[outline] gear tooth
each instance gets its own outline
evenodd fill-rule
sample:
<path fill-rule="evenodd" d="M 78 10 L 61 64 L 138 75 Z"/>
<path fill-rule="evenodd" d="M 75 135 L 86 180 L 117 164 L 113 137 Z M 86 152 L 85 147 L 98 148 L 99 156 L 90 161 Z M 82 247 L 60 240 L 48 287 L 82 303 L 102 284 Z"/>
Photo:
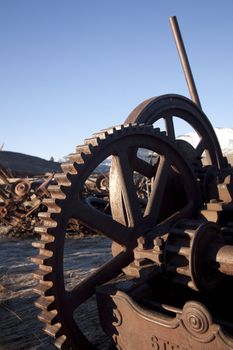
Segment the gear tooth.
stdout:
<path fill-rule="evenodd" d="M 37 308 L 44 310 L 51 311 L 55 309 L 55 305 L 54 298 L 53 296 L 48 297 L 42 296 L 40 296 L 34 303 Z"/>
<path fill-rule="evenodd" d="M 195 230 L 189 229 L 187 229 L 183 232 L 186 234 L 191 238 L 193 238 L 195 234 Z"/>
<path fill-rule="evenodd" d="M 60 209 L 61 211 L 61 208 L 64 204 L 64 199 L 62 198 L 63 199 L 59 198 L 54 198 L 55 202 L 55 203 Z"/>
<path fill-rule="evenodd" d="M 81 153 L 74 154 L 72 158 L 72 159 L 74 163 L 73 165 L 76 170 L 76 172 L 77 174 L 76 163 L 81 164 L 81 165 L 85 163 L 85 161 L 89 160 L 92 155 L 91 153 L 85 153 L 81 152 Z"/>
<path fill-rule="evenodd" d="M 41 223 L 42 224 L 38 224 L 34 229 L 34 231 L 42 236 L 54 237 L 54 231 L 55 227 L 48 227 L 47 225 L 47 227 Z"/>
<path fill-rule="evenodd" d="M 51 274 L 52 276 L 51 272 L 48 272 L 40 269 L 34 272 L 33 273 L 33 277 L 38 280 L 42 282 L 43 281 L 50 282 L 51 284 Z"/>
<path fill-rule="evenodd" d="M 144 128 L 146 131 L 155 133 L 155 130 L 157 129 L 161 130 L 158 128 L 154 128 L 152 124 L 144 124 Z"/>
<path fill-rule="evenodd" d="M 137 125 L 140 125 L 140 123 L 139 124 L 135 122 L 132 123 L 128 123 L 123 125 L 127 125 L 131 127 L 136 127 Z M 142 124 L 142 123 L 141 124 Z"/>
<path fill-rule="evenodd" d="M 51 286 L 48 287 L 47 285 L 39 283 L 40 284 L 36 285 L 33 289 L 34 293 L 35 293 L 41 296 L 48 297 L 52 297 L 53 295 L 53 291 Z"/>
<path fill-rule="evenodd" d="M 55 216 L 56 214 L 55 213 L 45 212 L 39 212 L 38 214 L 39 218 L 47 220 L 52 220 L 56 221 L 56 216 Z"/>
<path fill-rule="evenodd" d="M 57 199 L 64 199 L 66 198 L 64 193 L 61 190 L 60 186 L 58 185 L 50 185 L 48 188 L 48 189 L 50 193 L 52 198 Z"/>
<path fill-rule="evenodd" d="M 62 192 L 65 196 L 65 198 L 69 195 L 70 191 L 70 187 L 65 187 L 67 186 L 60 185 L 60 188 Z"/>
<path fill-rule="evenodd" d="M 46 243 L 50 243 L 54 242 L 55 239 L 54 236 L 47 234 L 43 234 L 42 232 L 41 237 L 41 239 L 36 241 L 34 241 L 32 245 L 34 246 L 35 243 L 35 248 L 40 248 L 36 246 L 37 242 L 40 242 L 41 241 L 45 243 L 46 245 Z"/>
<path fill-rule="evenodd" d="M 43 329 L 45 333 L 52 337 L 57 338 L 59 338 L 62 334 L 63 336 L 63 331 L 60 323 L 56 323 L 58 324 L 52 325 L 46 324 L 45 328 Z"/>
<path fill-rule="evenodd" d="M 188 282 L 188 287 L 194 290 L 197 290 L 198 292 L 198 289 L 194 282 L 191 280 Z"/>
<path fill-rule="evenodd" d="M 187 285 L 185 286 L 190 285 L 191 279 L 190 281 L 190 276 L 180 275 L 176 274 L 178 275 L 174 275 L 173 278 L 174 282 L 178 283 L 179 284 L 184 284 Z"/>
<path fill-rule="evenodd" d="M 48 212 L 53 213 L 59 213 L 61 212 L 61 208 L 58 206 L 53 198 L 44 198 L 43 200 L 43 204 L 47 206 L 48 210 Z"/>
<path fill-rule="evenodd" d="M 126 123 L 128 124 L 124 124 L 124 128 L 130 128 L 134 125 L 135 125 L 137 124 Z M 139 123 L 138 125 L 140 125 Z"/>
<path fill-rule="evenodd" d="M 142 130 L 146 130 L 147 129 L 146 124 L 142 123 L 138 124 L 137 126 L 137 124 L 131 125 L 132 130 L 134 127 L 140 128 L 138 129 Z"/>
<path fill-rule="evenodd" d="M 34 229 L 35 232 L 40 234 L 47 233 L 47 227 L 46 227 L 42 224 L 38 224 Z"/>
<path fill-rule="evenodd" d="M 143 130 L 144 132 L 145 128 L 145 124 L 143 123 L 139 123 L 141 124 L 133 125 L 130 126 L 132 131 L 135 129 L 133 128 L 136 128 L 140 130 Z"/>
<path fill-rule="evenodd" d="M 76 163 L 74 163 L 75 169 L 76 167 L 77 172 L 81 172 L 83 168 L 84 164 Z"/>
<path fill-rule="evenodd" d="M 40 248 L 39 252 L 40 250 L 40 255 L 44 256 L 45 257 L 51 258 L 53 255 L 53 249 L 49 250 L 51 249 L 41 248 Z"/>
<path fill-rule="evenodd" d="M 168 252 L 172 252 L 185 257 L 189 257 L 190 255 L 190 248 L 188 247 L 182 246 L 180 243 L 178 244 L 174 242 L 174 244 L 170 244 L 172 243 L 166 245 L 166 249 Z"/>
<path fill-rule="evenodd" d="M 61 166 L 62 169 L 65 174 L 70 173 L 74 175 L 77 174 L 77 173 L 73 165 L 73 162 L 65 162 L 67 163 L 62 163 Z"/>
<path fill-rule="evenodd" d="M 99 131 L 101 132 L 94 133 L 93 136 L 94 137 L 101 140 L 107 139 L 106 138 L 108 135 L 109 134 L 105 131 Z"/>
<path fill-rule="evenodd" d="M 124 125 L 120 124 L 121 125 L 117 125 L 107 128 L 103 129 L 98 133 L 93 134 L 93 136 L 99 139 L 99 140 L 103 139 L 103 138 L 104 134 L 105 136 L 104 138 L 109 137 L 111 137 L 114 133 L 118 133 L 123 129 L 127 128 L 129 124 Z M 101 136 L 102 133 L 102 138 L 97 136 L 101 135 L 99 136 Z"/>
<path fill-rule="evenodd" d="M 88 154 L 82 152 L 81 155 L 82 158 L 84 162 L 88 161 L 91 157 L 93 155 L 88 153 Z"/>
<path fill-rule="evenodd" d="M 160 131 L 160 128 L 153 128 L 155 127 L 151 124 L 144 124 L 145 128 L 149 131 L 153 131 L 154 132 L 156 130 Z"/>
<path fill-rule="evenodd" d="M 87 144 L 85 145 L 80 145 L 76 146 L 76 152 L 79 153 L 91 154 L 91 148 L 92 146 Z"/>
<path fill-rule="evenodd" d="M 50 260 L 51 262 L 51 257 L 48 257 L 50 256 L 40 254 L 40 255 L 33 257 L 31 259 L 32 262 L 38 265 L 43 265 L 44 263 L 44 265 L 48 264 L 49 265 Z"/>
<path fill-rule="evenodd" d="M 57 227 L 57 221 L 52 218 L 51 215 L 40 215 L 43 213 L 38 213 L 41 214 L 37 216 L 39 216 L 41 220 L 39 225 L 37 226 L 43 226 L 47 228 L 52 227 L 50 228 L 54 227 Z M 49 214 L 48 212 L 47 214 Z"/>
<path fill-rule="evenodd" d="M 70 173 L 67 173 L 66 175 L 69 182 L 71 183 L 73 179 L 74 176 L 76 176 Z M 76 164 L 74 161 L 74 164 L 73 164 L 76 170 L 77 166 L 76 168 Z M 65 188 L 67 188 L 67 191 L 70 187 L 71 186 Z M 83 163 L 80 164 L 83 165 Z"/>
<path fill-rule="evenodd" d="M 125 126 L 126 125 L 122 125 L 120 131 L 124 133 L 130 133 L 134 130 L 131 125 Z M 137 128 L 138 130 L 138 127 Z"/>
<path fill-rule="evenodd" d="M 46 265 L 41 265 L 39 266 L 40 270 L 44 271 L 48 273 L 52 272 L 53 270 L 52 266 Z"/>
<path fill-rule="evenodd" d="M 113 134 L 116 130 L 116 127 L 114 126 L 111 127 L 102 129 L 101 131 L 103 132 L 107 132 L 109 136 Z"/>
<path fill-rule="evenodd" d="M 118 125 L 116 125 L 115 128 L 116 131 L 121 131 L 124 127 L 124 125 L 120 124 Z"/>
<path fill-rule="evenodd" d="M 160 136 L 163 137 L 167 137 L 167 135 L 166 131 L 160 131 L 160 130 L 159 128 Z"/>
<path fill-rule="evenodd" d="M 185 234 L 191 238 L 195 233 L 195 231 L 194 230 L 186 229 L 185 230 L 182 228 L 174 228 L 172 232 L 176 235 L 182 238 L 183 236 L 184 238 L 184 234 Z"/>
<path fill-rule="evenodd" d="M 58 315 L 57 310 L 49 311 L 43 310 L 38 316 L 39 320 L 43 322 L 48 324 L 53 325 L 57 323 L 59 323 L 59 319 Z"/>
<path fill-rule="evenodd" d="M 54 177 L 58 185 L 69 186 L 70 186 L 70 182 L 67 177 L 68 176 L 62 173 L 58 173 L 60 174 L 55 174 L 55 177 Z"/>
<path fill-rule="evenodd" d="M 77 163 L 83 163 L 83 160 L 81 156 L 81 152 L 79 153 L 73 153 L 68 156 L 70 161 Z"/>
<path fill-rule="evenodd" d="M 48 244 L 51 242 L 42 241 L 44 240 L 38 240 L 40 241 L 36 241 L 32 242 L 32 246 L 35 248 L 36 248 L 40 249 L 45 248 L 46 244 Z"/>
<path fill-rule="evenodd" d="M 55 344 L 55 346 L 62 350 L 65 350 L 70 349 L 70 345 L 66 336 L 65 335 L 61 335 L 60 337 L 56 339 Z"/>
<path fill-rule="evenodd" d="M 91 144 L 93 148 L 94 147 L 95 147 L 99 145 L 100 140 L 99 138 L 91 137 L 93 138 L 89 138 L 85 139 L 84 143 L 86 144 L 84 145 L 89 145 L 89 148 Z"/>
<path fill-rule="evenodd" d="M 122 124 L 116 127 L 116 132 L 117 130 L 118 134 L 127 133 L 130 131 L 132 131 L 132 128 L 130 124 L 126 125 L 122 125 Z"/>
<path fill-rule="evenodd" d="M 45 226 L 43 227 L 47 229 L 49 228 L 53 228 L 57 227 L 57 223 L 56 221 L 51 219 L 47 220 L 48 219 L 42 219 L 41 222 L 41 226 Z"/>
<path fill-rule="evenodd" d="M 166 270 L 171 272 L 175 272 L 186 277 L 190 278 L 190 273 L 189 266 L 187 265 L 180 267 L 178 265 L 178 267 L 172 264 L 173 265 L 167 265 Z M 181 275 L 180 277 L 182 277 Z"/>
<path fill-rule="evenodd" d="M 40 212 L 39 211 L 38 216 L 40 219 L 50 220 L 51 216 L 49 212 Z"/>
<path fill-rule="evenodd" d="M 185 276 L 190 277 L 190 273 L 189 266 L 187 265 L 182 267 L 177 267 L 176 270 L 176 272 L 180 274 Z"/>

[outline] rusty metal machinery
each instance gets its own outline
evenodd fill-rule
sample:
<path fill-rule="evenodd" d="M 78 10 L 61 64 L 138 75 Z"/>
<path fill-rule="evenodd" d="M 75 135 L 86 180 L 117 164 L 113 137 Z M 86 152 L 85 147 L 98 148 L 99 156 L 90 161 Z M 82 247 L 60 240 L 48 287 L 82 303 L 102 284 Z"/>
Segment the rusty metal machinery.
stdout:
<path fill-rule="evenodd" d="M 183 96 L 172 94 L 168 94 L 146 100 L 137 106 L 130 114 L 124 123 L 138 123 L 155 124 L 162 120 L 164 123 L 166 135 L 174 142 L 192 168 L 201 186 L 201 190 L 203 199 L 207 203 L 208 211 L 206 214 L 211 221 L 217 221 L 216 210 L 220 216 L 223 203 L 226 208 L 226 203 L 230 203 L 232 199 L 231 193 L 232 171 L 225 157 L 223 157 L 221 149 L 213 127 L 209 120 L 200 108 L 190 100 Z M 176 123 L 180 120 L 185 121 L 199 137 L 199 142 L 195 148 L 186 141 L 177 139 L 176 128 Z M 219 204 L 212 204 L 217 201 Z M 231 207 L 227 204 L 227 208 Z"/>
<path fill-rule="evenodd" d="M 42 310 L 38 318 L 45 323 L 45 332 L 54 337 L 56 346 L 61 349 L 103 349 L 87 337 L 76 317 L 82 305 L 95 294 L 97 302 L 100 322 L 109 342 L 109 349 L 130 350 L 154 349 L 159 350 L 225 350 L 233 348 L 233 170 L 223 156 L 214 129 L 202 110 L 176 18 L 171 16 L 170 21 L 185 75 L 193 102 L 182 96 L 171 94 L 148 99 L 135 108 L 126 120 L 125 125 L 104 130 L 88 139 L 69 156 L 69 162 L 62 164 L 63 174 L 55 174 L 56 184 L 49 187 L 50 197 L 42 200 L 48 211 L 40 214 L 41 222 L 36 229 L 41 235 L 41 240 L 34 243 L 40 254 L 32 260 L 39 266 L 35 276 L 38 281 L 36 291 L 39 295 L 36 305 Z M 63 261 L 65 237 L 70 220 L 75 220 L 112 239 L 112 258 L 71 289 L 66 286 Z M 198 135 L 199 141 L 195 148 L 188 142 L 177 138 L 176 123 L 180 120 L 186 122 Z M 92 181 L 96 168 L 110 157 L 111 163 L 110 171 L 98 182 Z M 89 182 L 96 188 L 106 191 L 104 198 L 86 197 Z M 163 131 L 150 125 L 162 121 L 165 126 Z M 6 213 L 2 209 L 0 214 L 3 218 Z"/>
<path fill-rule="evenodd" d="M 178 120 L 183 120 L 199 135 L 199 142 L 195 149 L 195 156 L 200 159 L 205 152 L 206 161 L 206 165 L 216 166 L 219 170 L 225 168 L 226 162 L 222 154 L 219 143 L 211 123 L 201 109 L 194 103 L 186 97 L 174 94 L 168 94 L 157 97 L 153 97 L 142 102 L 134 109 L 126 119 L 125 123 L 140 123 L 153 124 L 161 120 L 164 121 L 164 124 L 167 136 L 174 141 L 181 144 L 181 149 L 184 141 L 176 139 L 176 134 L 175 125 Z M 187 152 L 188 156 L 191 152 Z"/>
<path fill-rule="evenodd" d="M 55 338 L 55 345 L 62 349 L 97 349 L 96 345 L 91 343 L 83 333 L 74 315 L 82 304 L 92 296 L 96 294 L 102 328 L 111 340 L 111 349 L 129 350 L 134 349 L 233 349 L 233 320 L 232 316 L 233 266 L 232 176 L 233 172 L 222 156 L 216 137 L 210 124 L 199 121 L 200 110 L 195 108 L 195 112 L 183 111 L 194 104 L 185 98 L 175 96 L 181 104 L 180 113 L 198 129 L 203 150 L 209 155 L 208 166 L 201 162 L 202 151 L 185 145 L 186 153 L 182 151 L 174 138 L 147 124 L 126 125 L 105 130 L 86 140 L 83 146 L 78 146 L 75 154 L 69 155 L 69 161 L 62 165 L 63 173 L 55 175 L 57 184 L 49 187 L 51 197 L 43 200 L 49 211 L 40 214 L 41 223 L 37 228 L 42 240 L 33 243 L 39 250 L 39 255 L 32 260 L 40 267 L 35 275 L 38 281 L 36 291 L 40 296 L 36 304 L 42 311 L 38 318 L 45 323 L 45 331 Z M 67 224 L 72 217 L 113 240 L 112 259 L 99 268 L 71 290 L 66 288 L 63 267 L 63 253 Z M 98 165 L 108 158 L 112 158 L 109 179 L 109 208 L 107 212 L 99 209 L 94 200 L 88 200 L 84 193 L 86 184 Z M 139 176 L 146 177 L 150 183 L 147 200 L 142 202 L 135 178 Z M 153 162 L 140 155 L 153 155 Z M 190 150 L 190 158 L 185 155 Z M 168 102 L 167 111 L 171 107 Z M 207 174 L 211 168 L 211 176 Z M 207 194 L 203 195 L 203 187 Z"/>

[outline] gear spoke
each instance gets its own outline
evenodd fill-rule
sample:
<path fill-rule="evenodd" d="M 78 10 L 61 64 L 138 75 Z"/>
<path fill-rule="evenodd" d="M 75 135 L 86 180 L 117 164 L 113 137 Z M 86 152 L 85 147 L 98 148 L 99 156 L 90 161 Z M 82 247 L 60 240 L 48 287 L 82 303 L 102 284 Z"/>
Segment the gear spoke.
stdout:
<path fill-rule="evenodd" d="M 112 161 L 112 167 L 111 171 L 114 177 L 118 177 L 119 188 L 115 188 L 115 191 L 119 191 L 121 188 L 122 197 L 127 217 L 128 226 L 131 227 L 136 226 L 140 223 L 141 219 L 141 213 L 135 185 L 133 179 L 133 171 L 130 165 L 129 160 L 126 153 L 122 149 L 117 156 L 113 156 Z"/>
<path fill-rule="evenodd" d="M 74 311 L 78 306 L 84 302 L 89 298 L 95 293 L 96 286 L 103 284 L 117 277 L 121 273 L 123 268 L 127 266 L 133 259 L 133 252 L 122 252 L 103 265 L 99 268 L 93 273 L 84 280 L 76 287 L 71 291 L 67 293 L 67 298 L 69 306 Z"/>
<path fill-rule="evenodd" d="M 201 139 L 196 147 L 196 151 L 197 155 L 201 157 L 202 154 L 206 148 L 206 144 L 204 140 L 202 139 Z"/>
<path fill-rule="evenodd" d="M 136 171 L 142 175 L 148 178 L 152 178 L 155 174 L 156 168 L 155 170 L 155 166 L 150 164 L 146 161 L 136 156 L 135 157 L 132 164 L 135 170 Z"/>
<path fill-rule="evenodd" d="M 152 185 L 152 190 L 146 207 L 144 215 L 148 220 L 154 222 L 152 223 L 156 225 L 160 211 L 160 209 L 168 178 L 169 174 L 170 164 L 171 166 L 170 159 L 164 157 L 160 157 L 160 159 L 157 171 L 154 179 Z"/>
<path fill-rule="evenodd" d="M 76 207 L 75 211 L 72 216 L 78 219 L 82 222 L 96 231 L 100 232 L 106 236 L 119 244 L 126 246 L 131 245 L 133 239 L 131 234 L 131 230 L 123 225 L 114 220 L 111 216 L 103 213 L 90 206 L 87 204 L 80 201 Z"/>
<path fill-rule="evenodd" d="M 176 137 L 175 134 L 175 130 L 173 121 L 173 117 L 172 116 L 168 116 L 164 118 L 167 134 L 170 138 L 170 139 L 174 141 Z"/>

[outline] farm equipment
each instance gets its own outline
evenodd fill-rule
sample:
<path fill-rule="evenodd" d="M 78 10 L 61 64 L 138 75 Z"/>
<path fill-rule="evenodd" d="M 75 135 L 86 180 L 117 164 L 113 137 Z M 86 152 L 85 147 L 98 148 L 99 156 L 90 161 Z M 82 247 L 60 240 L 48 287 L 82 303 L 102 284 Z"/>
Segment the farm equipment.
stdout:
<path fill-rule="evenodd" d="M 69 155 L 67 163 L 62 164 L 63 173 L 55 175 L 56 185 L 49 186 L 50 197 L 43 200 L 48 210 L 39 214 L 42 222 L 36 228 L 42 239 L 34 243 L 40 254 L 32 260 L 40 267 L 34 276 L 38 281 L 36 291 L 40 296 L 36 304 L 42 311 L 38 318 L 45 323 L 45 331 L 55 338 L 55 345 L 61 349 L 97 349 L 96 345 L 89 341 L 73 315 L 90 296 L 96 295 L 101 325 L 110 340 L 109 348 L 125 350 L 158 349 L 174 350 L 201 349 L 233 349 L 233 327 L 232 308 L 233 278 L 233 169 L 224 158 L 212 125 L 197 103 L 179 95 L 170 94 L 147 100 L 135 108 L 123 125 L 104 130 L 85 140 L 84 145 L 78 146 L 75 153 Z M 63 267 L 63 252 L 67 226 L 71 217 L 112 239 L 112 259 L 96 270 L 71 290 L 66 289 Z M 109 172 L 109 212 L 101 211 L 83 195 L 85 187 L 96 168 L 110 157 L 112 162 Z M 185 141 L 177 139 L 175 131 L 177 118 L 187 122 L 200 137 L 196 147 Z M 147 179 L 147 195 L 141 200 L 138 178 Z M 152 126 L 161 119 L 166 126 L 163 131 Z M 141 157 L 142 152 L 149 157 Z"/>

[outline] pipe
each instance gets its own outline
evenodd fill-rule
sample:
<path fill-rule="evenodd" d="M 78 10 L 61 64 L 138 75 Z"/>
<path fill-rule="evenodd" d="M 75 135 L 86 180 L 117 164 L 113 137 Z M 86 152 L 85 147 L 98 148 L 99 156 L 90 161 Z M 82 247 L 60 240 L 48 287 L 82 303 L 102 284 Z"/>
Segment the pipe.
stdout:
<path fill-rule="evenodd" d="M 202 110 L 200 101 L 196 87 L 187 55 L 183 41 L 181 34 L 176 16 L 171 16 L 169 19 L 171 28 L 175 41 L 179 55 L 181 63 L 184 73 L 187 84 L 192 101 Z"/>

